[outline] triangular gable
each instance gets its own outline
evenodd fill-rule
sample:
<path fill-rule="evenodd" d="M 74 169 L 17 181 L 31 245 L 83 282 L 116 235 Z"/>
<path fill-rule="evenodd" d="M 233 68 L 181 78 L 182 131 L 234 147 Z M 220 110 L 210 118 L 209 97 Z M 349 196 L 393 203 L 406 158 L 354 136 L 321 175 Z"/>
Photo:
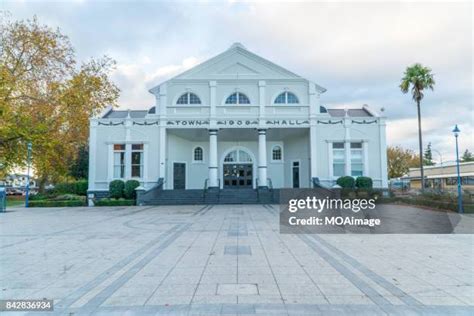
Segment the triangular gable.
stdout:
<path fill-rule="evenodd" d="M 249 51 L 241 43 L 235 43 L 229 49 L 218 55 L 180 74 L 166 81 L 193 79 L 196 80 L 243 79 L 259 79 L 263 80 L 268 79 L 305 79 L 298 75 L 280 66 Z M 150 89 L 150 92 L 155 93 L 159 86 Z M 317 89 L 324 92 L 325 88 L 316 85 Z"/>
<path fill-rule="evenodd" d="M 259 74 L 259 72 L 239 62 L 237 62 L 223 69 L 218 72 L 218 75 L 230 75 L 230 76 L 234 75 L 238 76 L 239 75 L 254 75 Z"/>
<path fill-rule="evenodd" d="M 293 79 L 301 77 L 247 50 L 241 44 L 236 43 L 227 50 L 220 54 L 171 79 L 221 79 L 229 77 L 236 77 L 237 74 L 246 76 L 253 75 L 257 76 L 262 79 Z M 226 73 L 226 69 L 241 70 L 243 72 Z"/>

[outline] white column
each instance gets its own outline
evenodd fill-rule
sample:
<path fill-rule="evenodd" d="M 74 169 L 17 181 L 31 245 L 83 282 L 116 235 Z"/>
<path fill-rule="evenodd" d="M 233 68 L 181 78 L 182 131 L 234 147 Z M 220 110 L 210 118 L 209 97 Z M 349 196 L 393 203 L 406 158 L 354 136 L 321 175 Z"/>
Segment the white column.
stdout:
<path fill-rule="evenodd" d="M 215 81 L 209 81 L 210 93 L 210 119 L 216 119 L 216 92 L 217 82 Z"/>
<path fill-rule="evenodd" d="M 312 118 L 317 114 L 319 113 L 319 103 L 317 97 L 315 84 L 310 82 L 309 85 L 309 92 L 308 96 L 309 100 L 309 109 L 310 117 Z"/>
<path fill-rule="evenodd" d="M 379 129 L 380 145 L 381 173 L 382 187 L 384 188 L 388 188 L 387 162 L 387 156 L 386 135 L 386 125 L 385 118 L 380 118 Z"/>
<path fill-rule="evenodd" d="M 90 122 L 90 126 L 89 149 L 89 163 L 88 186 L 88 190 L 94 190 L 95 188 L 96 166 L 96 157 L 97 135 L 97 122 L 95 119 L 91 119 Z"/>
<path fill-rule="evenodd" d="M 208 186 L 211 187 L 218 187 L 218 173 L 217 150 L 217 135 L 218 131 L 215 129 L 211 129 L 213 130 L 209 130 L 209 181 Z"/>
<path fill-rule="evenodd" d="M 144 143 L 143 148 L 143 172 L 142 176 L 143 182 L 142 186 L 146 186 L 146 185 L 148 181 L 148 165 L 149 145 L 148 143 Z"/>
<path fill-rule="evenodd" d="M 132 121 L 130 116 L 130 112 L 128 112 L 127 117 L 125 120 L 125 142 L 126 140 L 125 149 L 125 179 L 130 179 L 131 177 L 131 143 L 130 145 L 131 137 L 131 131 Z"/>
<path fill-rule="evenodd" d="M 333 143 L 331 142 L 327 142 L 328 158 L 328 179 L 331 180 L 332 180 L 334 176 L 333 163 Z"/>
<path fill-rule="evenodd" d="M 310 142 L 310 163 L 311 185 L 312 187 L 312 179 L 316 177 L 318 177 L 317 162 L 317 132 L 316 128 L 318 128 L 314 125 L 311 125 L 310 128 L 310 138 L 309 136 Z"/>
<path fill-rule="evenodd" d="M 267 181 L 267 162 L 266 139 L 266 129 L 259 129 L 258 132 L 258 180 L 259 178 L 258 185 L 260 187 L 266 187 L 268 186 Z"/>
<path fill-rule="evenodd" d="M 346 116 L 344 120 L 345 136 L 345 175 L 347 176 L 351 176 L 351 150 L 350 146 L 351 138 L 350 131 L 351 123 L 347 113 L 349 112 L 346 109 Z"/>
<path fill-rule="evenodd" d="M 266 82 L 262 80 L 258 82 L 259 92 L 259 117 L 262 121 L 265 117 L 265 96 Z"/>
<path fill-rule="evenodd" d="M 363 176 L 367 176 L 366 177 L 370 176 L 369 171 L 369 160 L 368 147 L 368 143 L 367 141 L 363 141 L 362 145 L 363 147 Z"/>
<path fill-rule="evenodd" d="M 167 131 L 166 127 L 160 127 L 159 130 L 159 178 L 167 179 L 166 178 L 166 149 Z"/>
<path fill-rule="evenodd" d="M 108 164 L 107 181 L 109 182 L 113 180 L 114 164 L 114 150 L 113 148 L 114 144 L 110 143 L 107 145 L 108 149 Z"/>

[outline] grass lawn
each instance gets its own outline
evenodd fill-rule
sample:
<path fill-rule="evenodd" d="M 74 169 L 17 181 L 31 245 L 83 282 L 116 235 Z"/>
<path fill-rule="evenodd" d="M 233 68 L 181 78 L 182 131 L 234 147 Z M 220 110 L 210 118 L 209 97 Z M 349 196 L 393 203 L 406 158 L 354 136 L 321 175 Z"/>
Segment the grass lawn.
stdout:
<path fill-rule="evenodd" d="M 22 195 L 22 197 L 17 197 L 13 198 L 11 197 L 7 197 L 7 208 L 10 207 L 24 205 L 25 201 L 25 199 Z"/>

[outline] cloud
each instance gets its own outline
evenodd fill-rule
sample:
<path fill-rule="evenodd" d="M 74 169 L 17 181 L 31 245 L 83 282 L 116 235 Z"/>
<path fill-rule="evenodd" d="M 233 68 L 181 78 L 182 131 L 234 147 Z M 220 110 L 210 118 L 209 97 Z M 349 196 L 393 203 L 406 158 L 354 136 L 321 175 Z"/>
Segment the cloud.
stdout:
<path fill-rule="evenodd" d="M 435 91 L 427 91 L 422 104 L 423 129 L 425 144 L 429 142 L 446 156 L 452 156 L 453 148 L 452 126 L 458 123 L 463 131 L 460 148 L 473 148 L 473 89 L 472 4 L 437 2 L 432 3 L 406 2 L 393 3 L 387 2 L 347 3 L 312 2 L 278 3 L 265 1 L 251 2 L 229 1 L 223 4 L 210 1 L 188 2 L 115 2 L 86 2 L 79 3 L 54 2 L 44 3 L 19 3 L 7 2 L 4 7 L 12 12 L 13 18 L 26 18 L 36 14 L 41 22 L 60 28 L 69 35 L 80 59 L 106 54 L 117 60 L 118 66 L 112 77 L 122 90 L 120 104 L 125 108 L 147 108 L 154 103 L 153 96 L 147 92 L 149 88 L 225 50 L 234 42 L 241 42 L 250 50 L 329 89 L 321 98 L 323 104 L 329 106 L 358 106 L 368 104 L 378 110 L 383 107 L 388 118 L 387 135 L 389 144 L 397 144 L 417 150 L 417 132 L 416 107 L 410 95 L 402 95 L 398 86 L 405 67 L 418 61 L 432 68 L 436 79 Z"/>

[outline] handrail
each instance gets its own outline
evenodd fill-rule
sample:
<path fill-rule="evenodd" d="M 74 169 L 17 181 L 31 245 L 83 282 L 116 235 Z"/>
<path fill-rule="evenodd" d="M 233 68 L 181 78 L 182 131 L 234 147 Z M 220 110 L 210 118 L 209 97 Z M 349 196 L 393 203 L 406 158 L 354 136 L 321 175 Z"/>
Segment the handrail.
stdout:
<path fill-rule="evenodd" d="M 210 179 L 208 178 L 206 179 L 205 179 L 204 183 L 203 194 L 203 198 L 205 198 L 209 188 L 208 185 Z M 216 179 L 218 180 L 218 189 L 219 187 L 218 194 L 218 198 L 220 198 L 220 178 Z"/>
<path fill-rule="evenodd" d="M 270 189 L 268 190 L 273 190 L 273 186 L 271 178 L 267 178 L 267 187 Z M 256 178 L 256 186 L 258 190 L 259 184 L 259 180 L 260 179 Z"/>
<path fill-rule="evenodd" d="M 163 187 L 163 186 L 166 181 L 165 182 L 164 178 L 159 178 L 156 184 L 149 189 L 144 192 L 144 194 L 148 194 L 147 193 Z"/>
<path fill-rule="evenodd" d="M 312 180 L 313 188 L 316 188 L 324 190 L 331 194 L 331 195 L 334 194 L 334 190 L 331 188 L 320 183 L 319 178 L 315 177 L 313 177 Z"/>
<path fill-rule="evenodd" d="M 270 191 L 273 191 L 273 186 L 271 178 L 267 178 L 267 183 Z"/>
<path fill-rule="evenodd" d="M 203 198 L 207 197 L 206 196 L 207 191 L 208 187 L 208 183 L 209 179 L 207 179 L 209 178 L 205 179 L 204 183 L 203 194 Z"/>

